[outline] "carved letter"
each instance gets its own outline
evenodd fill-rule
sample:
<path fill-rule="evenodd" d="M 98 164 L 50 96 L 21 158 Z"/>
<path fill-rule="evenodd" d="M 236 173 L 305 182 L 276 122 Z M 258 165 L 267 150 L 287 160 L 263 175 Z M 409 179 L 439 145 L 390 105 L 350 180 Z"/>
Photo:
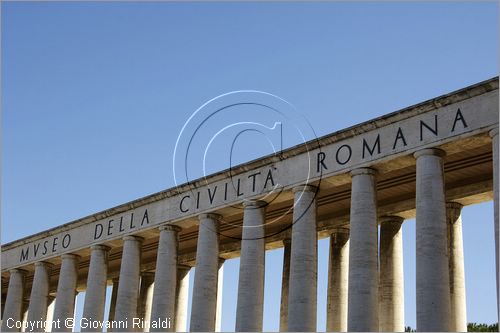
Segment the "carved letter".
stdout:
<path fill-rule="evenodd" d="M 149 219 L 147 209 L 146 209 L 144 213 L 143 218 L 141 222 L 141 227 L 144 223 L 149 224 Z"/>
<path fill-rule="evenodd" d="M 101 224 L 96 224 L 94 236 L 94 240 L 95 240 L 101 237 L 103 232 L 103 225 Z"/>
<path fill-rule="evenodd" d="M 451 132 L 454 132 L 457 121 L 461 121 L 464 128 L 467 128 L 468 126 L 461 112 L 460 108 L 458 108 L 454 121 Z"/>
<path fill-rule="evenodd" d="M 42 253 L 42 255 L 43 255 L 47 254 L 48 250 L 48 240 L 45 240 L 43 243 L 44 249 Z"/>
<path fill-rule="evenodd" d="M 71 238 L 70 234 L 66 234 L 63 238 L 62 243 L 62 247 L 65 248 L 69 247 L 71 240 Z"/>
<path fill-rule="evenodd" d="M 393 150 L 394 150 L 397 144 L 398 140 L 402 140 L 403 141 L 403 145 L 405 146 L 407 145 L 406 140 L 400 127 L 398 127 L 397 135 L 396 136 L 393 146 Z"/>
<path fill-rule="evenodd" d="M 29 247 L 27 247 L 25 253 L 24 249 L 21 249 L 20 263 L 21 262 L 27 260 L 28 260 L 29 252 Z"/>
<path fill-rule="evenodd" d="M 191 196 L 187 195 L 185 196 L 181 199 L 179 206 L 180 210 L 180 211 L 184 213 L 189 211 L 189 208 L 185 209 L 183 209 L 183 203 L 186 198 L 191 198 L 189 197 Z"/>
<path fill-rule="evenodd" d="M 352 150 L 350 146 L 348 145 L 342 145 L 337 149 L 336 156 L 336 160 L 338 164 L 343 165 L 344 165 L 349 162 L 350 159 L 352 155 Z M 346 160 L 344 161 L 340 161 L 339 158 L 339 153 L 342 148 L 347 148 L 349 154 Z"/>
<path fill-rule="evenodd" d="M 264 186 L 264 190 L 267 186 L 269 180 L 270 181 L 272 186 L 276 186 L 275 185 L 272 174 L 272 170 L 270 169 L 269 169 L 265 182 Z"/>
<path fill-rule="evenodd" d="M 327 166 L 325 165 L 324 160 L 326 156 L 327 155 L 323 152 L 319 152 L 317 155 L 317 172 L 319 173 L 323 169 L 327 170 Z"/>
<path fill-rule="evenodd" d="M 119 232 L 122 232 L 126 230 L 123 228 L 123 216 L 121 216 L 120 219 L 119 228 Z"/>
<path fill-rule="evenodd" d="M 423 127 L 427 128 L 430 131 L 435 135 L 437 136 L 438 134 L 438 128 L 437 115 L 434 115 L 434 128 L 432 128 L 424 122 L 421 119 L 420 124 L 420 141 L 424 140 L 423 139 Z"/>
<path fill-rule="evenodd" d="M 58 244 L 57 242 L 58 238 L 59 237 L 56 237 L 53 239 L 52 252 L 56 252 L 56 248 Z"/>
<path fill-rule="evenodd" d="M 134 215 L 135 214 L 131 213 L 131 217 L 129 226 L 131 230 L 132 229 L 136 227 L 134 223 L 133 224 L 134 220 Z"/>
<path fill-rule="evenodd" d="M 239 178 L 237 181 L 237 196 L 241 196 L 244 194 L 240 192 L 240 185 L 241 181 Z"/>
<path fill-rule="evenodd" d="M 209 197 L 209 201 L 211 205 L 213 202 L 213 200 L 215 196 L 215 194 L 217 190 L 217 186 L 215 186 L 213 193 L 211 191 L 209 187 L 207 189 Z"/>
<path fill-rule="evenodd" d="M 113 228 L 112 223 L 115 220 L 111 219 L 108 222 L 107 235 L 110 236 L 112 234 L 111 229 Z"/>
<path fill-rule="evenodd" d="M 368 144 L 364 138 L 363 139 L 363 144 L 362 157 L 364 160 L 365 156 L 365 149 L 367 149 L 370 154 L 370 156 L 372 156 L 375 150 L 376 147 L 377 149 L 377 153 L 379 154 L 381 153 L 380 146 L 380 135 L 378 134 L 376 139 L 371 149 L 369 148 Z"/>
<path fill-rule="evenodd" d="M 261 174 L 261 172 L 257 172 L 257 173 L 252 174 L 247 177 L 249 178 L 253 178 L 252 188 L 252 192 L 255 192 L 256 180 L 256 176 Z"/>
<path fill-rule="evenodd" d="M 36 257 L 40 246 L 40 243 L 39 243 L 35 245 L 33 245 L 34 251 L 34 257 Z"/>

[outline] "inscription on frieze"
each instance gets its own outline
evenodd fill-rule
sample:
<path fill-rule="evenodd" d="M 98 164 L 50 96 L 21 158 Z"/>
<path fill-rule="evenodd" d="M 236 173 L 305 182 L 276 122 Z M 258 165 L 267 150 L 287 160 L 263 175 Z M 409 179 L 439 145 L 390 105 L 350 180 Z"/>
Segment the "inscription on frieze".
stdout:
<path fill-rule="evenodd" d="M 2 269 L 9 269 L 46 258 L 73 251 L 112 239 L 117 239 L 127 234 L 155 227 L 166 222 L 178 222 L 203 212 L 238 203 L 245 199 L 265 195 L 323 177 L 327 177 L 396 154 L 410 152 L 422 147 L 434 145 L 451 140 L 457 136 L 473 135 L 498 123 L 498 89 L 469 99 L 404 119 L 386 122 L 381 127 L 364 128 L 359 134 L 351 133 L 341 136 L 330 143 L 322 143 L 321 147 L 283 159 L 270 159 L 268 164 L 234 175 L 229 178 L 211 181 L 209 176 L 205 185 L 193 185 L 180 192 L 172 190 L 172 194 L 164 198 L 106 218 L 78 225 L 71 229 L 52 233 L 44 237 L 4 250 L 2 254 Z"/>

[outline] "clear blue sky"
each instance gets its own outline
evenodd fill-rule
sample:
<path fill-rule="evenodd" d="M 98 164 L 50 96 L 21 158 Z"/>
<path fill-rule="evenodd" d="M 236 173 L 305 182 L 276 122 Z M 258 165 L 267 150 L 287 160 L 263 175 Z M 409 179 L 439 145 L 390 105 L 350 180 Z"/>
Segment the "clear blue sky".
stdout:
<path fill-rule="evenodd" d="M 172 155 L 178 133 L 191 113 L 208 100 L 222 93 L 239 89 L 255 89 L 269 92 L 287 99 L 308 119 L 318 136 L 326 134 L 498 75 L 498 3 L 492 3 L 246 3 L 2 3 L 2 212 L 2 243 L 8 242 L 173 186 Z M 463 209 L 468 320 L 478 322 L 496 322 L 492 202 Z M 282 250 L 267 253 L 264 330 L 278 330 Z M 415 327 L 415 223 L 411 220 L 404 223 L 404 239 L 406 324 Z M 225 266 L 223 308 L 223 330 L 234 330 L 239 260 L 229 260 Z M 327 256 L 328 240 L 319 243 L 318 330 L 325 330 Z M 249 156 L 255 157 L 269 152 L 248 140 Z M 211 165 L 217 170 L 227 165 Z"/>

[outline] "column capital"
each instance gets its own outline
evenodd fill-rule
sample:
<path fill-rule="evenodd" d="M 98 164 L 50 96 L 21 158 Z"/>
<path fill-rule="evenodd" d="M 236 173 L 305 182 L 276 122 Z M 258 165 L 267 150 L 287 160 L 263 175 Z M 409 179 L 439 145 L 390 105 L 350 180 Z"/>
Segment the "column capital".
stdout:
<path fill-rule="evenodd" d="M 493 138 L 498 135 L 499 131 L 499 128 L 497 127 L 492 129 L 489 132 L 490 137 Z"/>
<path fill-rule="evenodd" d="M 428 155 L 432 155 L 440 157 L 442 157 L 446 156 L 446 152 L 444 150 L 436 148 L 427 148 L 417 151 L 413 154 L 416 159 L 417 159 L 421 156 Z"/>
<path fill-rule="evenodd" d="M 292 192 L 294 193 L 299 192 L 316 192 L 318 189 L 318 187 L 314 185 L 308 184 L 300 184 L 302 185 L 298 185 L 292 188 Z"/>
<path fill-rule="evenodd" d="M 97 250 L 105 251 L 107 252 L 111 250 L 111 247 L 101 244 L 94 244 L 96 245 L 92 245 L 91 248 L 92 251 Z"/>
<path fill-rule="evenodd" d="M 141 272 L 141 274 L 139 275 L 146 277 L 154 277 L 154 274 L 156 273 L 147 271 L 145 272 Z"/>
<path fill-rule="evenodd" d="M 67 253 L 68 254 L 63 254 L 61 255 L 61 259 L 72 259 L 78 261 L 82 258 L 80 256 L 75 254 Z"/>
<path fill-rule="evenodd" d="M 448 223 L 450 224 L 454 224 L 458 219 L 461 213 L 461 211 L 463 207 L 463 205 L 457 202 L 446 202 L 446 218 Z"/>
<path fill-rule="evenodd" d="M 178 232 L 182 231 L 182 228 L 178 226 L 169 224 L 165 224 L 158 227 L 160 228 L 157 228 L 161 231 L 169 231 Z"/>
<path fill-rule="evenodd" d="M 349 229 L 345 228 L 334 228 L 330 236 L 330 241 L 333 241 L 333 245 L 336 247 L 343 247 L 349 239 L 350 238 L 350 234 Z"/>
<path fill-rule="evenodd" d="M 143 237 L 131 235 L 127 235 L 122 238 L 123 241 L 135 241 L 140 242 L 142 243 L 144 239 Z"/>
<path fill-rule="evenodd" d="M 48 268 L 49 269 L 53 268 L 54 264 L 46 261 L 39 261 L 34 263 L 35 267 L 39 266 L 43 266 Z"/>
<path fill-rule="evenodd" d="M 377 171 L 375 169 L 371 168 L 358 168 L 357 169 L 353 169 L 350 173 L 351 177 L 364 174 L 369 175 L 376 175 L 377 173 Z"/>
<path fill-rule="evenodd" d="M 349 228 L 337 227 L 339 228 L 335 228 L 331 229 L 331 235 L 336 234 L 345 234 L 349 235 L 350 231 Z"/>
<path fill-rule="evenodd" d="M 214 213 L 201 213 L 203 214 L 199 214 L 199 217 L 198 215 L 200 222 L 203 219 L 210 219 L 218 221 L 222 220 L 222 215 Z"/>
<path fill-rule="evenodd" d="M 457 202 L 452 202 L 453 201 L 449 202 L 446 202 L 446 208 L 449 209 L 457 209 L 461 210 L 463 207 L 463 205 Z"/>
<path fill-rule="evenodd" d="M 178 264 L 177 267 L 178 270 L 183 270 L 187 271 L 191 270 L 192 267 L 188 265 L 182 264 Z"/>
<path fill-rule="evenodd" d="M 285 238 L 282 240 L 283 246 L 290 245 L 292 240 L 290 239 L 292 238 Z"/>
<path fill-rule="evenodd" d="M 385 224 L 390 224 L 398 226 L 398 227 L 403 223 L 405 219 L 403 217 L 397 216 L 383 216 L 379 218 L 379 221 L 380 225 Z"/>
<path fill-rule="evenodd" d="M 27 273 L 27 271 L 23 269 L 17 268 L 13 268 L 15 269 L 10 269 L 9 271 L 10 275 L 17 274 L 26 275 Z"/>
<path fill-rule="evenodd" d="M 261 200 L 246 200 L 243 202 L 243 206 L 244 208 L 255 209 L 261 208 L 266 206 L 269 204 L 265 201 Z"/>

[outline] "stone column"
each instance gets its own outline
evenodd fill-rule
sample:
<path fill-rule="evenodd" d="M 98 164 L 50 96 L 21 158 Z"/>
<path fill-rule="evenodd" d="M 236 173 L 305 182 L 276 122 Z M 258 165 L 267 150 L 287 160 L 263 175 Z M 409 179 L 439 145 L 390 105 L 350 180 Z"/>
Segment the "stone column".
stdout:
<path fill-rule="evenodd" d="M 176 332 L 186 332 L 187 328 L 187 312 L 188 308 L 189 286 L 189 273 L 192 267 L 184 265 L 178 265 L 177 270 L 177 280 L 175 310 L 175 320 L 174 320 Z"/>
<path fill-rule="evenodd" d="M 218 227 L 220 216 L 216 214 L 200 214 L 199 218 L 200 222 L 198 236 L 196 260 L 196 266 L 193 289 L 190 326 L 190 331 L 215 331 L 215 325 L 217 302 L 217 289 L 219 261 L 218 252 L 219 254 L 219 240 Z"/>
<path fill-rule="evenodd" d="M 111 322 L 114 320 L 114 316 L 116 308 L 116 301 L 118 292 L 119 278 L 117 277 L 112 279 L 112 291 L 108 316 L 108 321 Z M 110 328 L 106 331 L 110 332 L 114 329 Z"/>
<path fill-rule="evenodd" d="M 137 317 L 137 306 L 139 295 L 140 272 L 141 256 L 141 247 L 143 239 L 141 237 L 133 236 L 125 236 L 123 239 L 123 247 L 118 290 L 114 320 L 120 322 L 126 322 L 128 323 L 126 328 L 120 328 L 120 331 L 134 331 L 139 328 L 133 326 L 133 318 Z"/>
<path fill-rule="evenodd" d="M 215 331 L 217 332 L 221 332 L 222 316 L 222 307 L 223 287 L 224 265 L 225 259 L 221 258 L 219 258 L 219 265 L 217 281 L 217 301 L 216 310 L 215 327 Z"/>
<path fill-rule="evenodd" d="M 6 325 L 12 326 L 17 321 L 22 321 L 22 313 L 24 296 L 25 284 L 25 279 L 26 271 L 19 269 L 10 269 L 10 275 L 7 296 L 3 312 L 1 331 L 5 332 L 10 331 L 20 331 L 15 326 L 10 328 Z"/>
<path fill-rule="evenodd" d="M 75 306 L 76 289 L 77 285 L 79 256 L 72 254 L 64 254 L 61 256 L 62 260 L 56 296 L 56 300 L 53 319 L 58 320 L 62 323 L 68 318 L 73 318 Z M 71 332 L 72 328 L 61 324 L 58 330 L 65 332 Z"/>
<path fill-rule="evenodd" d="M 45 322 L 47 318 L 47 310 L 49 293 L 50 275 L 50 271 L 52 268 L 52 264 L 43 261 L 35 263 L 35 272 L 31 291 L 28 315 L 28 323 L 34 324 L 25 331 L 30 331 L 43 332 L 45 328 L 35 324 L 41 321 Z"/>
<path fill-rule="evenodd" d="M 359 168 L 351 172 L 352 181 L 350 219 L 349 271 L 348 304 L 348 331 L 365 331 L 374 332 L 379 330 L 378 317 L 378 233 L 376 187 L 375 170 L 368 168 Z"/>
<path fill-rule="evenodd" d="M 498 127 L 489 132 L 490 136 L 492 139 L 493 163 L 493 184 L 494 206 L 494 223 L 495 245 L 496 272 L 497 298 L 497 313 L 500 308 L 499 287 L 499 282 L 498 278 L 499 274 L 499 187 L 499 154 L 499 131 Z"/>
<path fill-rule="evenodd" d="M 54 318 L 55 298 L 54 296 L 50 295 L 49 295 L 47 301 L 48 299 L 47 314 L 46 319 L 47 325 L 45 328 L 45 332 L 59 331 L 59 328 L 56 328 L 52 329 L 52 323 Z"/>
<path fill-rule="evenodd" d="M 175 307 L 177 279 L 178 251 L 178 234 L 182 228 L 171 225 L 160 226 L 160 234 L 157 257 L 154 289 L 153 296 L 153 304 L 151 314 L 151 319 L 160 322 L 167 320 L 172 323 L 175 317 Z M 175 328 L 172 326 L 168 328 L 152 328 L 152 331 L 171 331 Z"/>
<path fill-rule="evenodd" d="M 337 229 L 330 237 L 329 259 L 328 278 L 327 301 L 327 319 L 326 328 L 327 332 L 347 332 L 347 326 L 348 286 L 349 250 L 349 230 L 345 229 Z"/>
<path fill-rule="evenodd" d="M 268 203 L 261 201 L 249 201 L 244 204 L 243 226 L 242 233 L 240 264 L 235 331 L 262 331 L 263 317 L 264 293 L 265 269 L 265 207 Z"/>
<path fill-rule="evenodd" d="M 109 247 L 102 245 L 93 245 L 91 248 L 91 255 L 87 280 L 87 284 L 86 293 L 84 301 L 83 317 L 90 321 L 98 321 L 102 322 L 104 318 L 104 309 L 106 297 L 107 277 Z M 93 328 L 82 328 L 82 331 L 100 331 L 99 329 Z"/>
<path fill-rule="evenodd" d="M 464 259 L 462 233 L 462 222 L 461 215 L 462 205 L 455 202 L 448 202 L 446 205 L 446 214 L 448 230 L 449 267 L 450 289 L 450 308 L 451 312 L 450 321 L 450 330 L 458 332 L 467 332 L 466 299 L 464 265 Z"/>
<path fill-rule="evenodd" d="M 398 216 L 389 216 L 381 218 L 380 229 L 380 264 L 379 287 L 379 330 L 386 332 L 404 332 L 405 328 L 404 317 L 404 285 L 403 262 L 402 224 L 404 219 Z"/>
<path fill-rule="evenodd" d="M 283 261 L 282 280 L 281 296 L 280 311 L 280 322 L 279 331 L 284 332 L 288 331 L 288 304 L 289 286 L 290 268 L 291 246 L 291 239 L 286 237 L 283 241 L 284 253 Z"/>
<path fill-rule="evenodd" d="M 24 298 L 23 302 L 22 319 L 23 323 L 26 323 L 28 319 L 29 303 L 29 294 L 28 296 Z M 21 329 L 21 332 L 25 332 L 25 328 L 24 325 Z"/>
<path fill-rule="evenodd" d="M 316 331 L 317 285 L 317 241 L 316 218 L 316 188 L 312 186 L 306 185 L 293 188 L 294 196 L 294 204 L 292 234 L 292 240 L 288 308 L 288 331 Z"/>
<path fill-rule="evenodd" d="M 144 320 L 144 327 L 142 327 L 142 331 L 147 332 L 151 329 L 148 325 L 149 321 L 150 322 L 152 306 L 152 302 L 154 285 L 154 278 L 155 274 L 151 272 L 143 272 L 141 275 L 140 284 L 140 288 L 138 304 L 137 309 L 137 317 Z"/>
<path fill-rule="evenodd" d="M 445 191 L 443 161 L 444 151 L 437 149 L 424 149 L 415 153 L 416 163 L 416 295 L 417 317 L 417 331 L 450 331 L 450 290 L 449 286 L 447 230 L 445 206 Z"/>
<path fill-rule="evenodd" d="M 25 298 L 23 302 L 23 321 L 24 323 L 28 322 L 28 312 L 30 303 L 29 299 L 27 299 Z M 21 332 L 26 332 L 24 325 L 21 329 Z"/>

